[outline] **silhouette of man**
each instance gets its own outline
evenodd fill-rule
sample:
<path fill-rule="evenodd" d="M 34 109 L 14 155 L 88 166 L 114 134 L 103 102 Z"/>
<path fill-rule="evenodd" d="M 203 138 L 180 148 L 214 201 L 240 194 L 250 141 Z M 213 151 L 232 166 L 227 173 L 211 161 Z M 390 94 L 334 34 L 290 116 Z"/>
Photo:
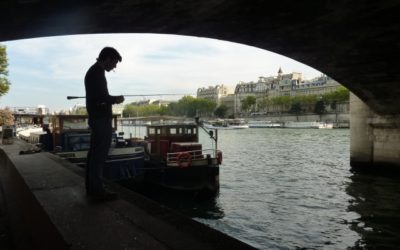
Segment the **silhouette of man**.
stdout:
<path fill-rule="evenodd" d="M 86 177 L 86 186 L 87 194 L 95 199 L 108 200 L 117 198 L 117 194 L 106 190 L 103 182 L 103 168 L 104 168 L 112 138 L 112 104 L 118 104 L 124 101 L 124 96 L 113 96 L 109 95 L 105 73 L 110 71 L 116 68 L 117 63 L 122 61 L 122 57 L 117 50 L 111 47 L 104 47 L 97 58 L 97 62 L 90 67 L 85 76 L 86 104 L 87 110 L 89 117 L 89 125 L 91 133 L 90 149 L 87 156 Z"/>

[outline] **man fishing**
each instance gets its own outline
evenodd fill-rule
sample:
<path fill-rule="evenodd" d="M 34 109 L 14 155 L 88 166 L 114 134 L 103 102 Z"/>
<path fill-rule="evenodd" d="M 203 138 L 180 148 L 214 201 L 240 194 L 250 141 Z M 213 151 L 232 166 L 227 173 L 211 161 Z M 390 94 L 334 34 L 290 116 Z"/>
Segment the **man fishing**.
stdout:
<path fill-rule="evenodd" d="M 89 196 L 99 200 L 111 200 L 117 198 L 117 194 L 106 190 L 104 186 L 103 175 L 103 169 L 107 158 L 112 136 L 112 104 L 118 104 L 124 101 L 124 96 L 113 96 L 109 95 L 105 73 L 110 71 L 116 68 L 117 63 L 122 61 L 122 57 L 117 50 L 111 47 L 104 47 L 97 58 L 97 62 L 90 67 L 85 76 L 86 104 L 87 110 L 89 117 L 89 125 L 91 133 L 90 149 L 87 156 L 86 177 L 86 189 Z"/>

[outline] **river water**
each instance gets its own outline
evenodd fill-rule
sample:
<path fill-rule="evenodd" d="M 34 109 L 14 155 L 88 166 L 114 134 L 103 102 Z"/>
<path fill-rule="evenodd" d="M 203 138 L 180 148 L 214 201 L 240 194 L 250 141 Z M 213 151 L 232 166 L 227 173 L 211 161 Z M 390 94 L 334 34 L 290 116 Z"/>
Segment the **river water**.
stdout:
<path fill-rule="evenodd" d="M 153 192 L 144 193 L 149 197 L 201 222 L 260 249 L 397 249 L 400 243 L 400 185 L 399 178 L 352 173 L 349 163 L 349 145 L 350 137 L 348 129 L 256 129 L 222 130 L 218 131 L 218 148 L 223 151 L 224 158 L 220 170 L 220 195 L 214 199 L 201 199 L 197 197 L 180 197 Z M 206 146 L 211 145 L 205 133 L 200 133 L 200 141 Z M 133 133 L 125 130 L 126 134 Z"/>

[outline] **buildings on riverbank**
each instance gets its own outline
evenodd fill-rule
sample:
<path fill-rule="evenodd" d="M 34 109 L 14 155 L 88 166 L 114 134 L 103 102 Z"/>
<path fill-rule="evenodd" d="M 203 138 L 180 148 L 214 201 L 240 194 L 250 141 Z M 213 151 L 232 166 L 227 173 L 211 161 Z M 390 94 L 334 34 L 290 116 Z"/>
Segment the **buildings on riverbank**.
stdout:
<path fill-rule="evenodd" d="M 278 115 L 282 113 L 287 113 L 291 107 L 288 105 L 275 104 L 271 100 L 278 97 L 286 97 L 305 96 L 309 95 L 320 96 L 333 91 L 337 90 L 342 87 L 338 82 L 329 77 L 324 75 L 308 80 L 303 79 L 302 73 L 295 72 L 284 74 L 280 68 L 275 76 L 259 77 L 257 81 L 244 82 L 242 81 L 238 83 L 233 87 L 222 84 L 206 87 L 197 88 L 197 97 L 209 100 L 215 102 L 218 106 L 222 104 L 228 108 L 227 115 L 241 116 Z M 11 108 L 13 113 L 23 112 L 28 113 L 38 113 L 49 114 L 49 109 L 42 105 L 37 107 L 22 107 Z M 349 113 L 349 105 L 346 101 L 345 103 L 335 103 L 334 108 L 329 105 L 326 106 L 328 113 Z M 86 113 L 85 105 L 81 104 L 77 104 L 72 108 L 56 112 L 60 114 L 75 114 Z M 151 104 L 161 106 L 168 106 L 171 101 L 155 100 L 146 99 L 131 104 L 140 106 Z M 250 110 L 243 107 L 243 101 L 250 96 L 254 97 L 256 101 Z M 121 104 L 119 105 L 113 105 L 113 113 L 122 115 L 125 105 Z M 302 113 L 313 113 L 315 101 L 312 105 L 302 107 Z"/>
<path fill-rule="evenodd" d="M 266 97 L 271 98 L 282 96 L 318 95 L 322 95 L 339 89 L 341 86 L 338 82 L 329 77 L 324 75 L 308 80 L 304 80 L 301 73 L 294 72 L 286 74 L 279 68 L 277 76 L 272 76 L 266 77 L 262 76 L 255 82 L 240 82 L 233 88 L 223 85 L 210 86 L 207 88 L 202 87 L 197 90 L 197 97 L 207 99 L 215 102 L 219 105 L 224 104 L 228 109 L 228 115 L 237 115 L 245 112 L 242 108 L 242 101 L 249 96 L 252 96 L 256 98 L 256 109 L 261 100 Z M 281 107 L 270 105 L 268 112 L 280 112 L 284 111 Z M 338 107 L 344 112 L 348 112 L 348 105 L 339 104 Z"/>
<path fill-rule="evenodd" d="M 27 115 L 46 115 L 50 114 L 49 108 L 44 105 L 39 105 L 35 107 L 6 107 L 6 109 L 10 110 L 13 114 L 17 114 L 22 115 L 26 114 Z"/>

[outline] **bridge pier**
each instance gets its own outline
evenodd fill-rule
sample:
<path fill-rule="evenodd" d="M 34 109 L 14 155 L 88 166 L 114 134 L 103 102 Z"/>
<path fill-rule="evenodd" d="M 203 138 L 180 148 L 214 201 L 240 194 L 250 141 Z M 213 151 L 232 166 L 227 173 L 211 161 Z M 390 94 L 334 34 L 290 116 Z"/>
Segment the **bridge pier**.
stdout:
<path fill-rule="evenodd" d="M 350 145 L 350 163 L 353 168 L 361 170 L 381 170 L 390 169 L 400 172 L 400 115 L 379 115 L 372 111 L 363 101 L 353 94 L 350 94 L 350 132 L 351 136 Z"/>

